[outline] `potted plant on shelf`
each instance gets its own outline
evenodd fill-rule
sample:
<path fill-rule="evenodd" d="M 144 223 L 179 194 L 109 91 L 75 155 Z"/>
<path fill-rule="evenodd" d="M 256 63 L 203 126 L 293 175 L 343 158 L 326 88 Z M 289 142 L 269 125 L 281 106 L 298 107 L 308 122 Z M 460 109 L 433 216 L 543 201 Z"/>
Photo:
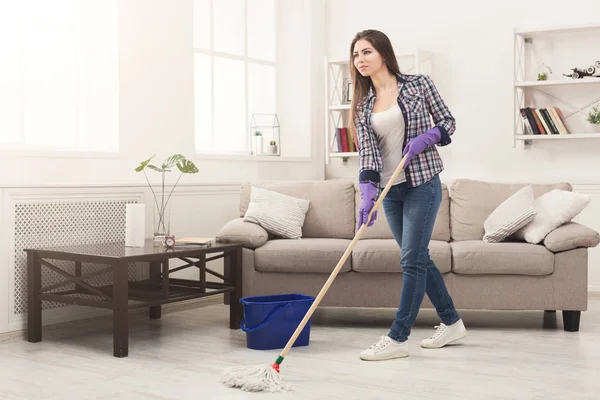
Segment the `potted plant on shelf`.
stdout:
<path fill-rule="evenodd" d="M 592 111 L 588 112 L 588 116 L 586 120 L 590 123 L 592 124 L 596 131 L 600 131 L 600 110 L 597 105 L 592 108 Z"/>
<path fill-rule="evenodd" d="M 154 217 L 153 231 L 155 243 L 162 243 L 165 237 L 170 234 L 170 224 L 169 201 L 174 190 L 183 174 L 193 174 L 198 173 L 198 169 L 193 162 L 187 159 L 182 154 L 174 154 L 164 160 L 160 168 L 150 163 L 155 154 L 146 160 L 141 162 L 139 166 L 135 168 L 135 172 L 143 172 L 150 188 L 154 196 Z M 167 196 L 165 189 L 165 177 L 167 172 L 171 172 L 175 165 L 180 172 L 179 176 Z M 161 174 L 161 185 L 157 194 L 151 184 L 146 173 L 146 167 Z"/>
<path fill-rule="evenodd" d="M 271 154 L 276 155 L 278 150 L 277 147 L 276 141 L 275 140 L 271 140 L 270 143 L 270 150 Z"/>
<path fill-rule="evenodd" d="M 551 69 L 546 63 L 542 63 L 543 66 L 548 70 L 548 72 L 546 72 L 542 72 L 538 73 L 537 80 L 540 81 L 546 81 L 548 78 L 548 73 L 552 74 L 552 70 Z"/>

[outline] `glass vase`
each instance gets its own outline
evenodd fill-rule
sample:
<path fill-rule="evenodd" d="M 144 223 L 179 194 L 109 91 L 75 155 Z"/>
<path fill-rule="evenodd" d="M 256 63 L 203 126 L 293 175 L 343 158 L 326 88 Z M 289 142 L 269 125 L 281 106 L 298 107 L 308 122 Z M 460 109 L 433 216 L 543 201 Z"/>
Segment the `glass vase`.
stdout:
<path fill-rule="evenodd" d="M 154 243 L 162 245 L 166 236 L 171 234 L 170 225 L 170 204 L 163 204 L 161 196 L 157 196 L 157 202 L 154 206 L 154 216 L 153 229 Z M 166 203 L 166 197 L 165 200 Z"/>

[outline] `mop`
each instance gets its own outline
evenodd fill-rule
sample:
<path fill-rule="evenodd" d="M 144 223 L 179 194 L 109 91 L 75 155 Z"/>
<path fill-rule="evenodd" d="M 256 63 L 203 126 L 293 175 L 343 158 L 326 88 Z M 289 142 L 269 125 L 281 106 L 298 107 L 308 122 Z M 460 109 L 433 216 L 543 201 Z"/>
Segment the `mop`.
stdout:
<path fill-rule="evenodd" d="M 235 367 L 229 368 L 223 375 L 221 381 L 229 387 L 237 387 L 244 391 L 257 392 L 261 391 L 270 392 L 277 392 L 291 389 L 280 377 L 280 366 L 289 351 L 336 277 L 339 271 L 350 255 L 352 250 L 360 238 L 371 219 L 372 215 L 378 208 L 387 194 L 396 178 L 403 169 L 406 160 L 406 156 L 404 156 L 378 198 L 369 214 L 367 219 L 358 231 L 328 279 L 286 345 L 277 358 L 274 363 L 270 364 Z"/>

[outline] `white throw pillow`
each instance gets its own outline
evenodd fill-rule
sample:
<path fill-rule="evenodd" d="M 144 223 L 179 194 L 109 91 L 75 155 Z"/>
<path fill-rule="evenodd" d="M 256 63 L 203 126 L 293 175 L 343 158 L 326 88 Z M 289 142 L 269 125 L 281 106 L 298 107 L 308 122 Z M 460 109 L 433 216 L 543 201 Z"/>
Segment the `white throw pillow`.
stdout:
<path fill-rule="evenodd" d="M 537 212 L 534 203 L 533 185 L 528 185 L 512 195 L 500 204 L 488 217 L 484 223 L 484 227 L 485 233 L 483 237 L 483 242 L 493 243 L 502 241 L 533 220 Z"/>
<path fill-rule="evenodd" d="M 562 225 L 570 221 L 582 211 L 590 203 L 590 198 L 588 195 L 557 189 L 555 189 L 542 195 L 535 200 L 535 205 L 538 212 L 533 220 L 515 233 L 515 237 L 526 241 L 533 244 L 538 244 L 552 231 Z"/>
<path fill-rule="evenodd" d="M 244 216 L 244 221 L 256 223 L 263 227 L 266 231 L 284 238 L 297 239 L 302 237 L 302 229 L 309 206 L 309 201 L 253 186 L 251 188 L 251 196 L 247 211 Z"/>

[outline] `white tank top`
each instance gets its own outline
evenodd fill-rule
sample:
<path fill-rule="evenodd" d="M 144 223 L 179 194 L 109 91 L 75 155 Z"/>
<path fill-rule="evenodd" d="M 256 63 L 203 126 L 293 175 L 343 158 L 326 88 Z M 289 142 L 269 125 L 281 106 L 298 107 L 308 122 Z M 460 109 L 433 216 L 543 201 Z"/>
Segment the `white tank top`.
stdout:
<path fill-rule="evenodd" d="M 384 111 L 371 114 L 371 124 L 380 144 L 380 150 L 383 162 L 383 170 L 380 185 L 385 186 L 393 174 L 402 159 L 403 142 L 405 133 L 405 127 L 403 115 L 400 108 L 397 103 L 394 107 Z M 402 170 L 393 184 L 398 184 L 406 181 L 405 172 Z"/>

